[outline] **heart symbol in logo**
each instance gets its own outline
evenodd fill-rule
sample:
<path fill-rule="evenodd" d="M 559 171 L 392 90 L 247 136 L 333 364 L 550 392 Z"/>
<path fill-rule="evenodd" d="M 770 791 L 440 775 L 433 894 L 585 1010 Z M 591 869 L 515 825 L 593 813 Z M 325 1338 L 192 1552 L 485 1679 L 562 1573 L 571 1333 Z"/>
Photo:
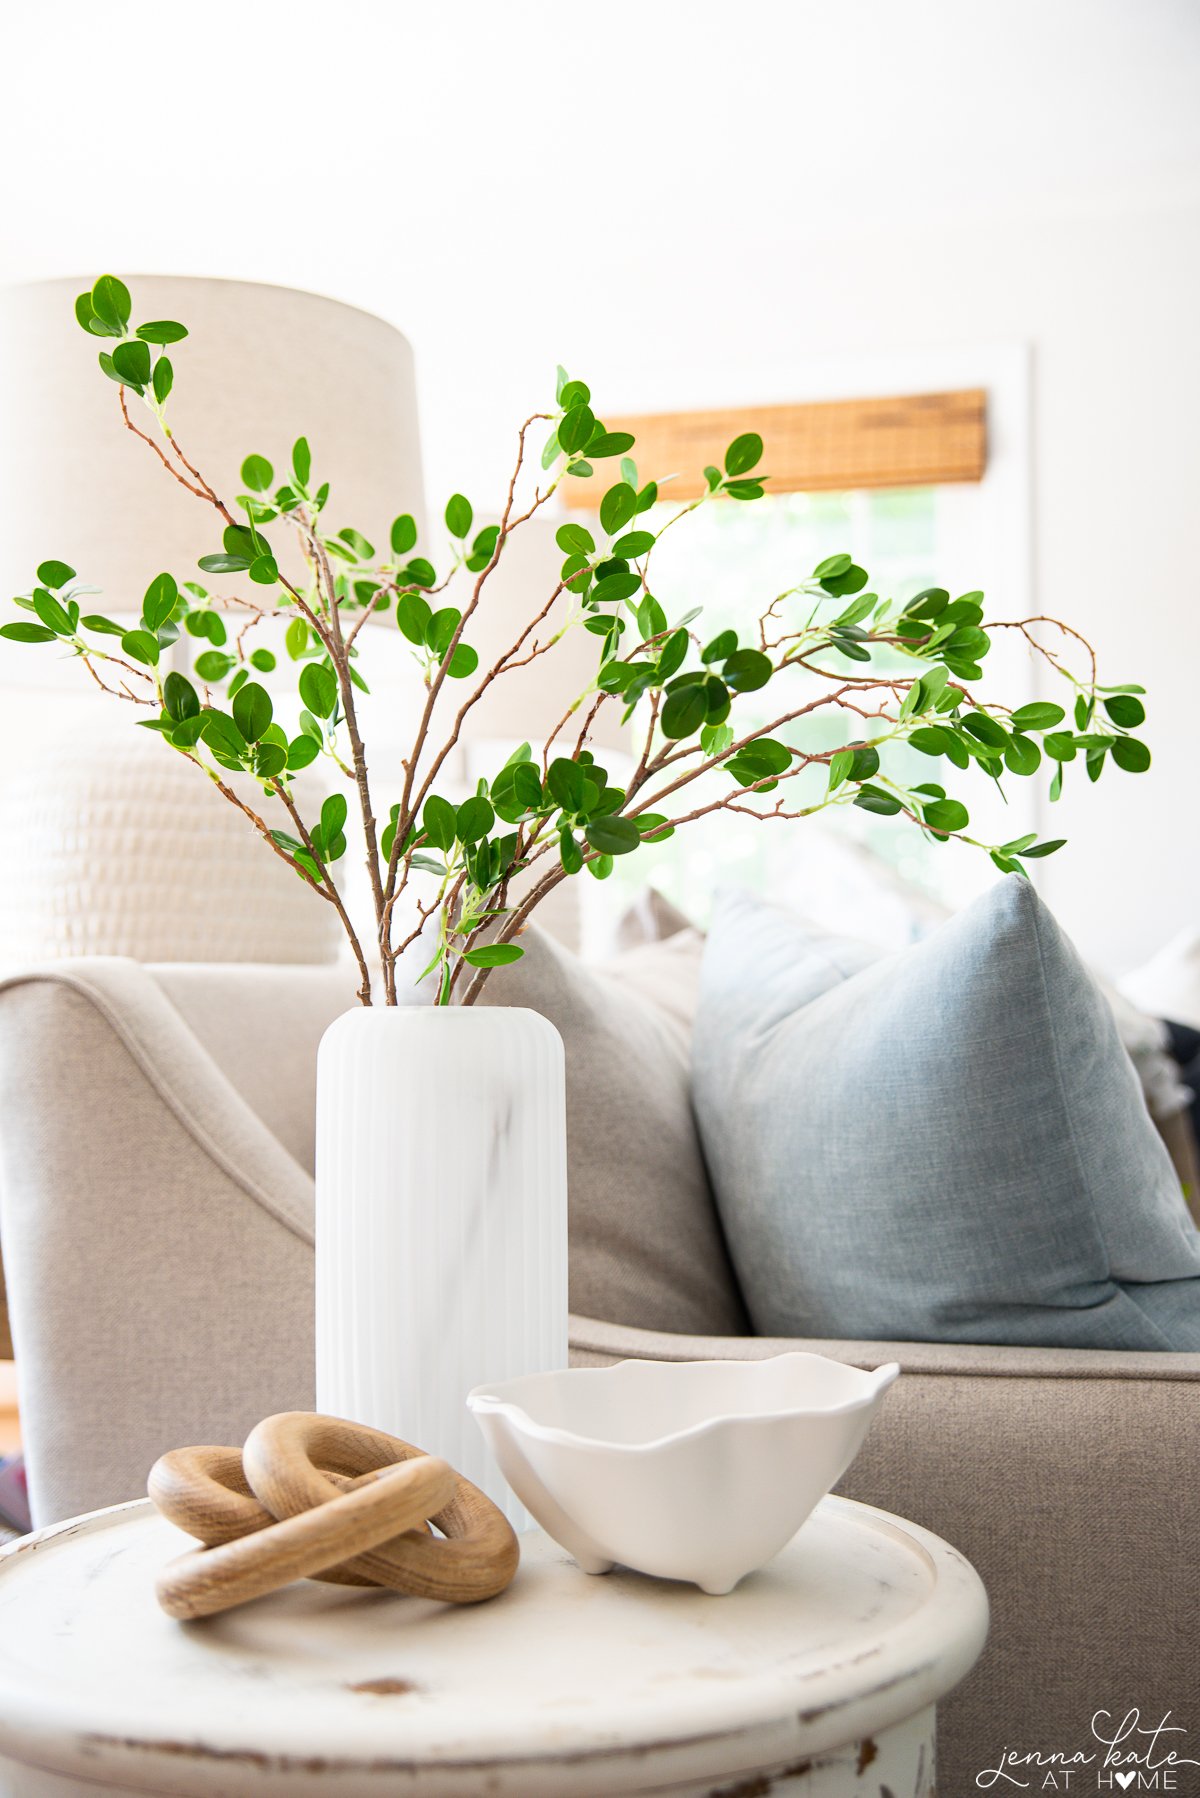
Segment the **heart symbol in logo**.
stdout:
<path fill-rule="evenodd" d="M 1114 1776 L 1119 1785 L 1124 1789 L 1127 1789 L 1136 1777 L 1136 1771 L 1131 1771 L 1123 1773 L 1116 1772 Z"/>

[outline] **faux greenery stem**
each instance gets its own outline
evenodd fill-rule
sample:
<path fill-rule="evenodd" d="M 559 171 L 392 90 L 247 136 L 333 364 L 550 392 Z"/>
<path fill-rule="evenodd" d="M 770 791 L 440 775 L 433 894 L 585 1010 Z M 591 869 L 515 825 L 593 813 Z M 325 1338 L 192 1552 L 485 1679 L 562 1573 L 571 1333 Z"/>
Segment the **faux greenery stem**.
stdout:
<path fill-rule="evenodd" d="M 416 521 L 401 511 L 382 555 L 357 527 L 326 525 L 330 485 L 315 478 L 309 442 L 298 438 L 282 481 L 262 454 L 246 456 L 235 510 L 183 452 L 166 418 L 176 372 L 169 352 L 189 335 L 175 320 L 132 325 L 132 298 L 120 279 L 104 274 L 74 307 L 118 393 L 121 418 L 179 484 L 221 518 L 221 546 L 199 560 L 203 574 L 242 577 L 263 593 L 263 603 L 161 572 L 151 580 L 135 627 L 82 611 L 75 569 L 50 558 L 0 634 L 28 644 L 58 643 L 79 659 L 96 687 L 150 715 L 138 720 L 200 769 L 282 861 L 335 911 L 353 953 L 362 1004 L 373 1002 L 370 943 L 378 954 L 385 1004 L 399 1003 L 398 961 L 436 923 L 428 975 L 441 1003 L 475 1004 L 495 970 L 521 957 L 520 937 L 537 907 L 560 882 L 585 870 L 603 880 L 620 857 L 720 811 L 794 822 L 846 804 L 906 821 L 936 843 L 953 837 L 986 851 L 1004 874 L 1063 847 L 1032 832 L 999 844 L 968 835 L 969 811 L 941 782 L 974 766 L 998 786 L 1052 764 L 1051 801 L 1076 760 L 1093 782 L 1111 765 L 1133 774 L 1149 768 L 1140 686 L 1100 686 L 1094 650 L 1073 627 L 1046 615 L 984 624 L 983 595 L 932 587 L 903 600 L 879 597 L 849 553 L 833 554 L 772 599 L 745 634 L 726 628 L 706 642 L 693 610 L 680 616 L 652 589 L 649 572 L 658 540 L 704 504 L 752 503 L 766 493 L 762 438 L 745 431 L 704 474 L 705 491 L 654 526 L 660 488 L 637 470 L 632 433 L 609 430 L 593 411 L 588 386 L 559 370 L 554 407 L 525 418 L 499 522 L 476 529 L 469 500 L 454 493 L 443 513 L 451 551 L 442 574 L 419 549 Z M 528 742 L 458 802 L 437 790 L 471 713 L 494 684 L 583 629 L 596 641 L 595 674 L 535 751 Z M 443 719 L 449 683 L 473 678 L 480 662 L 469 633 L 512 536 L 543 510 L 564 482 L 594 480 L 605 462 L 620 469 L 599 499 L 594 530 L 568 517 L 557 528 L 562 568 L 506 648 Z M 424 696 L 397 798 L 381 831 L 357 707 L 365 624 L 390 618 L 411 649 Z M 976 695 L 994 630 L 1017 631 L 1042 668 L 1068 687 L 1068 702 L 987 703 Z M 347 849 L 348 799 L 352 792 L 373 911 L 370 932 L 357 927 L 334 877 Z M 590 748 L 603 710 L 617 708 L 638 741 L 622 788 Z M 246 642 L 266 619 L 280 620 L 296 682 L 286 729 L 262 681 L 279 670 L 275 651 Z M 804 692 L 760 725 L 748 718 L 746 698 L 782 678 L 805 683 Z M 320 758 L 336 779 L 315 815 L 304 817 L 296 776 Z M 278 521 L 294 528 L 306 573 L 296 582 L 281 571 L 266 528 Z M 1089 671 L 1080 679 L 1042 641 L 1038 626 L 1055 629 L 1083 648 Z M 226 776 L 252 781 L 281 807 L 290 829 L 272 827 Z M 845 740 L 822 748 L 793 737 L 818 718 L 844 721 Z M 546 479 L 522 500 L 532 430 L 549 426 L 541 460 Z M 181 631 L 196 642 L 195 678 L 160 666 Z M 400 904 L 416 874 L 436 876 L 436 897 L 414 900 L 415 921 L 398 927 Z M 437 604 L 452 578 L 473 576 L 464 606 Z M 807 776 L 825 790 L 770 799 L 784 784 Z M 230 605 L 247 612 L 231 646 L 224 616 Z M 155 431 L 133 422 L 130 397 L 145 405 Z M 914 749 L 941 780 L 913 778 Z M 539 636 L 556 606 L 568 614 Z"/>

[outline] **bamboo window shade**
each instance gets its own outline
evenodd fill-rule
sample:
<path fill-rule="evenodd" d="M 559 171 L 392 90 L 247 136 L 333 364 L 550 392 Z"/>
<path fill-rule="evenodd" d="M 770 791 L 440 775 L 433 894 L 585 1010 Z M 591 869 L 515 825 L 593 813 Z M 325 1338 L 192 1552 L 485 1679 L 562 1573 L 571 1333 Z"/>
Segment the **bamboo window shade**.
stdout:
<path fill-rule="evenodd" d="M 632 452 L 643 480 L 678 471 L 663 497 L 691 500 L 707 490 L 702 471 L 708 463 L 722 468 L 725 450 L 736 435 L 751 431 L 761 434 L 765 452 L 757 469 L 770 476 L 767 492 L 842 490 L 978 482 L 986 468 L 986 393 L 983 388 L 876 399 L 860 399 L 604 418 L 607 430 L 632 432 L 637 440 Z M 558 491 L 569 507 L 595 509 L 617 475 L 616 466 L 600 463 L 592 479 L 566 479 Z"/>

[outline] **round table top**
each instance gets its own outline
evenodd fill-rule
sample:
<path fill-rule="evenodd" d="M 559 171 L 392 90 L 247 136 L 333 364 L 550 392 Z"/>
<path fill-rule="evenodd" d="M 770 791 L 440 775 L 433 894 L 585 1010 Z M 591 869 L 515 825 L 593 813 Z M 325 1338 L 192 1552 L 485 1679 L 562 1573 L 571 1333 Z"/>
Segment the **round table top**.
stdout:
<path fill-rule="evenodd" d="M 782 1553 L 725 1597 L 623 1571 L 591 1578 L 542 1533 L 523 1536 L 521 1569 L 505 1595 L 481 1607 L 455 1608 L 388 1593 L 304 1582 L 211 1620 L 179 1625 L 158 1609 L 153 1580 L 163 1562 L 194 1544 L 143 1500 L 57 1525 L 0 1551 L 0 1755 L 81 1779 L 168 1794 L 420 1793 L 562 1794 L 565 1767 L 588 1770 L 581 1791 L 620 1793 L 776 1764 L 873 1734 L 930 1706 L 969 1671 L 987 1636 L 987 1599 L 974 1569 L 952 1548 L 920 1527 L 844 1499 L 827 1498 Z"/>

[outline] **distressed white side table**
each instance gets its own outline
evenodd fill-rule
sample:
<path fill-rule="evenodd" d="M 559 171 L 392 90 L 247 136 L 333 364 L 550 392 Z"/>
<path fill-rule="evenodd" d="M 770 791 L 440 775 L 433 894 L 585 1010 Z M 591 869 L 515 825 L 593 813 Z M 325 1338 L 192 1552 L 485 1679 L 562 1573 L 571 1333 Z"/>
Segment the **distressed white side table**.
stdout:
<path fill-rule="evenodd" d="M 987 1599 L 975 1571 L 954 1549 L 917 1526 L 845 1500 L 830 1497 L 776 1559 L 725 1598 L 619 1571 L 592 1579 L 542 1534 L 526 1535 L 518 1578 L 502 1598 L 471 1610 L 307 1581 L 211 1621 L 179 1625 L 160 1612 L 152 1592 L 156 1569 L 190 1543 L 143 1500 L 58 1525 L 0 1552 L 0 1793 L 10 1798 L 96 1798 L 96 1790 L 232 1798 L 396 1798 L 562 1798 L 671 1793 L 710 1797 L 933 1798 L 935 1704 L 971 1668 L 987 1636 Z"/>

